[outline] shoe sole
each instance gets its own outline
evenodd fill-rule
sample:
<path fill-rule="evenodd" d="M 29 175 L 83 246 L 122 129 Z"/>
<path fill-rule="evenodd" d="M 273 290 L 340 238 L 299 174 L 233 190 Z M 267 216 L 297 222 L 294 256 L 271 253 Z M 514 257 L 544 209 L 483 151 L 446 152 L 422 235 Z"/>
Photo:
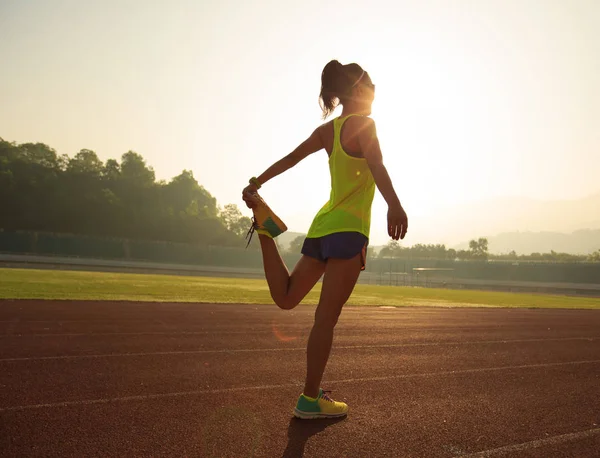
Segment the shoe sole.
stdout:
<path fill-rule="evenodd" d="M 337 418 L 347 416 L 347 412 L 336 414 L 317 413 L 305 412 L 295 409 L 294 414 L 295 417 L 301 419 L 308 419 L 331 418 Z"/>
<path fill-rule="evenodd" d="M 275 237 L 288 230 L 287 226 L 285 224 L 272 210 L 260 196 L 257 197 L 258 204 L 264 207 L 268 215 L 267 222 L 269 226 L 268 231 L 273 237 Z"/>

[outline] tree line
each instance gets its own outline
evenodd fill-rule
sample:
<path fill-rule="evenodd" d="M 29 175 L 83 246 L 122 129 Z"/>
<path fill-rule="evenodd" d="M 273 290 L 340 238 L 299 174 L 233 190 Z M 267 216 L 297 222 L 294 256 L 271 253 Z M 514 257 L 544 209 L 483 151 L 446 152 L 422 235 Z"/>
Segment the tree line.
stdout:
<path fill-rule="evenodd" d="M 0 138 L 0 200 L 2 207 L 0 214 L 0 229 L 10 231 L 25 230 L 125 238 L 227 246 L 244 246 L 243 237 L 250 226 L 250 218 L 243 216 L 237 206 L 230 204 L 220 208 L 216 200 L 195 178 L 191 171 L 186 170 L 169 181 L 157 181 L 153 169 L 139 153 L 127 151 L 119 161 L 112 159 L 102 162 L 93 150 L 83 149 L 73 156 L 61 155 L 44 143 L 11 143 Z"/>
<path fill-rule="evenodd" d="M 122 155 L 119 162 L 115 158 L 102 162 L 93 150 L 83 149 L 73 156 L 61 155 L 44 143 L 11 143 L 0 138 L 0 230 L 14 231 L 24 230 L 97 236 L 240 247 L 246 246 L 243 239 L 251 223 L 250 218 L 243 216 L 237 205 L 231 204 L 219 207 L 216 200 L 196 179 L 191 171 L 186 170 L 169 181 L 157 181 L 153 169 L 140 154 L 130 150 Z M 553 252 L 518 255 L 514 252 L 500 255 L 490 254 L 486 237 L 470 241 L 468 250 L 455 250 L 440 244 L 418 244 L 408 247 L 401 246 L 397 241 L 391 241 L 376 254 L 378 258 L 462 260 L 587 261 L 600 261 L 600 249 L 588 256 Z M 288 248 L 289 253 L 299 253 L 304 239 L 301 235 Z M 256 237 L 250 247 L 257 250 Z M 368 254 L 374 256 L 373 249 Z"/>
<path fill-rule="evenodd" d="M 489 253 L 488 239 L 483 237 L 469 241 L 469 250 L 462 250 L 448 249 L 442 244 L 417 244 L 410 247 L 403 247 L 396 241 L 391 241 L 378 252 L 377 257 L 381 258 L 416 259 L 461 260 L 492 260 L 515 261 L 539 261 L 562 262 L 600 262 L 600 249 L 589 255 L 580 255 L 565 253 L 560 253 L 553 251 L 549 253 L 535 253 L 519 255 L 514 251 L 506 254 L 493 254 Z"/>

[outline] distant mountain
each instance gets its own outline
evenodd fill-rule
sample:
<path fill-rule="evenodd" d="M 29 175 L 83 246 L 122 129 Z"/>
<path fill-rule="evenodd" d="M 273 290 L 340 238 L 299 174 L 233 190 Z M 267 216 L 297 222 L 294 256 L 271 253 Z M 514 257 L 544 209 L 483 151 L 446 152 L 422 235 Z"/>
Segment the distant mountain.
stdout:
<path fill-rule="evenodd" d="M 467 249 L 469 240 L 485 237 L 489 240 L 490 253 L 507 253 L 514 250 L 519 254 L 554 251 L 575 254 L 587 254 L 600 249 L 600 192 L 582 199 L 572 200 L 544 201 L 526 198 L 509 197 L 497 198 L 458 206 L 441 211 L 432 216 L 411 219 L 411 229 L 406 241 L 400 242 L 404 247 L 419 243 L 430 244 L 445 244 L 448 248 Z M 306 235 L 300 232 L 286 232 L 278 237 L 279 245 L 286 249 L 294 238 Z M 384 245 L 379 240 L 369 247 L 371 252 L 378 252 Z M 444 229 L 440 237 L 440 228 Z"/>
<path fill-rule="evenodd" d="M 417 234 L 419 239 L 416 243 L 444 243 L 449 246 L 480 237 L 487 237 L 491 241 L 496 234 L 508 233 L 547 232 L 566 234 L 585 229 L 600 229 L 600 193 L 582 199 L 572 200 L 542 201 L 528 198 L 506 197 L 487 200 L 445 209 L 432 216 L 413 222 L 413 233 Z M 444 237 L 439 236 L 439 227 L 444 227 Z M 575 245 L 580 251 L 588 248 L 584 245 Z"/>
<path fill-rule="evenodd" d="M 518 254 L 543 253 L 547 253 L 551 251 L 568 253 L 573 254 L 588 254 L 600 249 L 600 229 L 592 230 L 580 230 L 570 233 L 548 232 L 516 232 L 502 233 L 488 238 L 489 244 L 489 252 L 495 254 L 508 253 L 514 250 Z M 468 242 L 464 242 L 454 247 L 457 249 L 468 249 Z"/>

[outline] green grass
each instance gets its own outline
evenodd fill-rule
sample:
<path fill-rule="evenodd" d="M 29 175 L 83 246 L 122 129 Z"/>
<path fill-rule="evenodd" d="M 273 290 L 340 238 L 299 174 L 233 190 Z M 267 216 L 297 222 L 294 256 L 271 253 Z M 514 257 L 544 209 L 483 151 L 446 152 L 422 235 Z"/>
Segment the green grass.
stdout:
<path fill-rule="evenodd" d="M 115 273 L 21 269 L 0 269 L 0 299 L 48 299 L 189 302 L 242 303 L 258 304 L 272 303 L 266 281 L 247 279 Z M 600 309 L 600 298 L 571 297 L 547 295 L 506 293 L 496 292 L 362 285 L 358 285 L 348 303 L 356 305 L 472 307 L 572 308 Z M 309 304 L 317 304 L 320 288 L 319 283 L 303 302 Z"/>

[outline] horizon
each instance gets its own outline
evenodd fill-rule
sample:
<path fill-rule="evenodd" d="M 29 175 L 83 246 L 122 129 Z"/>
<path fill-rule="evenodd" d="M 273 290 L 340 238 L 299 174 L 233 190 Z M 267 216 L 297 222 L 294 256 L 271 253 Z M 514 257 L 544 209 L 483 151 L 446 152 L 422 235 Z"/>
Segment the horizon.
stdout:
<path fill-rule="evenodd" d="M 374 2 L 368 10 L 334 1 L 324 5 L 312 0 L 301 5 L 268 1 L 231 8 L 228 1 L 216 7 L 183 0 L 160 6 L 134 1 L 108 5 L 99 2 L 82 5 L 72 1 L 32 2 L 5 1 L 0 4 L 1 52 L 8 64 L 0 78 L 0 136 L 13 143 L 40 142 L 72 157 L 83 148 L 94 150 L 104 162 L 131 150 L 141 153 L 160 179 L 169 180 L 187 168 L 222 207 L 232 202 L 249 215 L 238 195 L 250 176 L 257 175 L 300 143 L 320 122 L 317 100 L 321 68 L 331 59 L 362 64 L 378 87 L 372 115 L 377 123 L 385 162 L 410 219 L 406 244 L 443 243 L 449 246 L 461 236 L 465 218 L 475 233 L 471 237 L 495 235 L 480 233 L 490 216 L 480 209 L 454 219 L 453 212 L 506 198 L 547 202 L 582 200 L 600 195 L 594 170 L 600 170 L 600 44 L 600 4 L 593 2 L 485 2 L 475 6 L 461 1 L 450 7 L 443 2 Z M 306 232 L 315 213 L 329 197 L 329 178 L 325 152 L 314 155 L 264 187 L 264 197 L 286 221 L 291 232 Z M 373 203 L 372 245 L 387 244 L 385 225 L 386 205 L 378 192 Z M 360 40 L 327 38 L 325 24 L 312 21 L 317 8 L 323 16 L 337 15 L 335 34 L 351 37 L 357 26 L 364 30 Z M 553 227 L 552 213 L 510 216 L 512 226 Z M 597 209 L 588 221 L 600 221 Z M 502 220 L 497 222 L 498 233 L 505 232 Z"/>

